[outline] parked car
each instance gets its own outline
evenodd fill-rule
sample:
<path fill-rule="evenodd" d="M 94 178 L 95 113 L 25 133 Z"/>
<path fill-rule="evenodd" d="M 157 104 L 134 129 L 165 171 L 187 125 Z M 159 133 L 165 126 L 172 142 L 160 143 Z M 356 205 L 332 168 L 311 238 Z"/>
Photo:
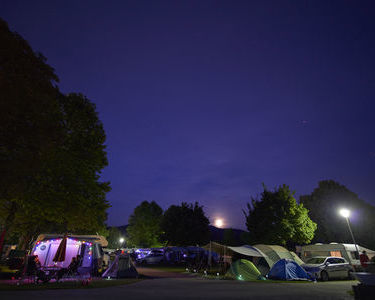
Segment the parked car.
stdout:
<path fill-rule="evenodd" d="M 160 263 L 164 261 L 164 253 L 161 251 L 156 250 L 152 250 L 148 255 L 139 260 L 139 263 L 150 264 L 156 264 Z"/>
<path fill-rule="evenodd" d="M 317 279 L 324 281 L 335 278 L 336 279 L 341 278 L 345 278 L 352 279 L 352 273 L 354 270 L 352 266 L 344 258 L 338 257 L 314 257 L 307 260 L 302 266 L 309 274 Z"/>

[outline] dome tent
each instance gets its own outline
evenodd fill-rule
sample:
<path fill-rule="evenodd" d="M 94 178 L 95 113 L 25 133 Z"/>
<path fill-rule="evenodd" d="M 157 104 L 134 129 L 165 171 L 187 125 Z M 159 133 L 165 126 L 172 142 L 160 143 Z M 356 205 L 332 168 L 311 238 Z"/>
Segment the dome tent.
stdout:
<path fill-rule="evenodd" d="M 266 259 L 270 267 L 272 267 L 275 263 L 281 259 L 287 259 L 295 261 L 298 265 L 302 265 L 303 261 L 298 257 L 298 255 L 291 251 L 290 251 L 283 247 L 278 245 L 272 245 L 258 244 L 254 246 L 254 248 L 263 253 L 267 257 Z"/>
<path fill-rule="evenodd" d="M 265 279 L 264 278 L 256 267 L 253 263 L 247 260 L 243 259 L 240 259 L 231 264 L 231 265 L 229 269 L 226 274 L 226 276 L 239 280 L 249 281 L 253 281 L 261 279 Z"/>
<path fill-rule="evenodd" d="M 288 259 L 281 259 L 273 265 L 273 266 L 267 275 L 269 279 L 282 280 L 311 280 L 311 278 L 302 267 L 298 265 L 295 261 Z"/>

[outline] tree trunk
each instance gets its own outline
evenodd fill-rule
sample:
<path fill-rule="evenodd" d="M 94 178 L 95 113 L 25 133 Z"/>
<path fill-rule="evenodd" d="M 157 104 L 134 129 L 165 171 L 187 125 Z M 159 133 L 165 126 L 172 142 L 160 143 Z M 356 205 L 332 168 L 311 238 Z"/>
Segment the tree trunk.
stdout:
<path fill-rule="evenodd" d="M 0 257 L 3 251 L 4 242 L 6 235 L 11 227 L 14 221 L 16 210 L 17 212 L 17 204 L 14 202 L 12 202 L 11 207 L 9 211 L 8 215 L 5 221 L 4 227 L 1 233 L 0 238 Z"/>

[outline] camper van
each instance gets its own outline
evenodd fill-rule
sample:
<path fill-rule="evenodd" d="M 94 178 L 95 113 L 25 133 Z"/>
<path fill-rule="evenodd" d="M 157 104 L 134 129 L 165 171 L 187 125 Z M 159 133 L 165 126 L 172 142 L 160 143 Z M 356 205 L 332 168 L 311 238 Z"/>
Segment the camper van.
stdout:
<path fill-rule="evenodd" d="M 108 242 L 104 237 L 96 235 L 71 235 L 67 237 L 67 242 L 65 254 L 65 260 L 62 262 L 54 262 L 53 259 L 60 244 L 64 236 L 61 234 L 40 234 L 33 245 L 32 252 L 33 255 L 37 255 L 41 263 L 41 266 L 46 268 L 51 267 L 67 268 L 71 262 L 73 257 L 80 255 L 81 259 L 80 266 L 78 270 L 83 273 L 94 273 L 101 269 L 103 264 L 103 257 L 104 253 L 102 247 L 107 246 Z"/>
<path fill-rule="evenodd" d="M 342 257 L 346 259 L 349 263 L 355 267 L 360 265 L 359 257 L 357 251 L 355 244 L 346 244 L 334 243 L 326 244 L 316 243 L 318 244 L 307 245 L 301 247 L 301 256 L 302 260 L 306 262 L 310 258 L 319 256 L 328 257 L 332 256 L 335 257 Z M 365 248 L 357 244 L 358 249 L 361 254 L 365 250 L 370 259 L 375 255 L 375 251 Z"/>

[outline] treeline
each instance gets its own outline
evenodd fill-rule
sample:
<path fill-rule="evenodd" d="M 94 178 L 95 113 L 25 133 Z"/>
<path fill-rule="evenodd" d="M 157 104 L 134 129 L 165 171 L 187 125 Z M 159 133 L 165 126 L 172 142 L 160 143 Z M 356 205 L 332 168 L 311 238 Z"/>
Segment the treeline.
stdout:
<path fill-rule="evenodd" d="M 318 183 L 318 187 L 309 195 L 301 195 L 298 202 L 288 185 L 282 185 L 273 189 L 268 189 L 264 184 L 262 193 L 257 197 L 253 197 L 245 210 L 243 210 L 247 231 L 235 235 L 233 229 L 223 229 L 221 240 L 215 240 L 228 245 L 237 246 L 243 244 L 277 244 L 292 249 L 298 244 L 341 242 L 342 243 L 353 243 L 345 219 L 339 215 L 339 210 L 344 207 L 352 210 L 351 224 L 357 243 L 375 250 L 375 237 L 373 231 L 375 224 L 375 207 L 362 200 L 354 193 L 344 186 L 332 180 L 325 180 Z M 155 247 L 169 245 L 179 246 L 194 245 L 204 245 L 211 239 L 208 219 L 205 215 L 203 208 L 198 203 L 192 204 L 183 203 L 179 206 L 173 205 L 164 212 L 157 203 L 144 201 L 136 207 L 129 219 L 129 225 L 127 229 L 127 247 Z M 111 228 L 112 236 L 121 235 L 116 229 Z M 115 246 L 117 237 L 112 239 Z"/>
<path fill-rule="evenodd" d="M 247 229 L 249 230 L 247 240 L 251 243 L 279 244 L 292 248 L 297 244 L 338 242 L 339 243 L 353 243 L 345 218 L 338 213 L 341 208 L 348 208 L 352 213 L 350 219 L 351 225 L 357 242 L 363 246 L 375 249 L 375 235 L 373 231 L 375 227 L 375 207 L 361 199 L 353 192 L 343 185 L 333 180 L 322 180 L 310 195 L 300 195 L 298 203 L 294 197 L 294 192 L 291 192 L 288 186 L 284 185 L 272 190 L 265 188 L 259 198 L 252 198 L 245 212 Z"/>
<path fill-rule="evenodd" d="M 58 87 L 58 78 L 53 69 L 47 64 L 44 55 L 34 52 L 30 46 L 19 34 L 10 31 L 6 22 L 0 19 L 0 205 L 0 221 L 1 227 L 0 254 L 4 239 L 10 243 L 20 243 L 20 247 L 27 247 L 29 242 L 40 232 L 94 233 L 105 229 L 106 211 L 109 206 L 105 196 L 110 189 L 108 182 L 101 182 L 99 178 L 101 170 L 108 164 L 104 145 L 105 133 L 94 104 L 82 94 L 63 94 Z"/>
<path fill-rule="evenodd" d="M 210 235 L 209 224 L 209 220 L 204 214 L 203 207 L 198 205 L 198 203 L 193 204 L 183 203 L 180 205 L 172 205 L 164 212 L 156 202 L 151 202 L 145 201 L 136 207 L 133 213 L 129 218 L 129 224 L 127 228 L 127 246 L 134 247 L 159 247 L 165 245 L 181 246 L 196 245 L 205 245 L 209 240 Z"/>

